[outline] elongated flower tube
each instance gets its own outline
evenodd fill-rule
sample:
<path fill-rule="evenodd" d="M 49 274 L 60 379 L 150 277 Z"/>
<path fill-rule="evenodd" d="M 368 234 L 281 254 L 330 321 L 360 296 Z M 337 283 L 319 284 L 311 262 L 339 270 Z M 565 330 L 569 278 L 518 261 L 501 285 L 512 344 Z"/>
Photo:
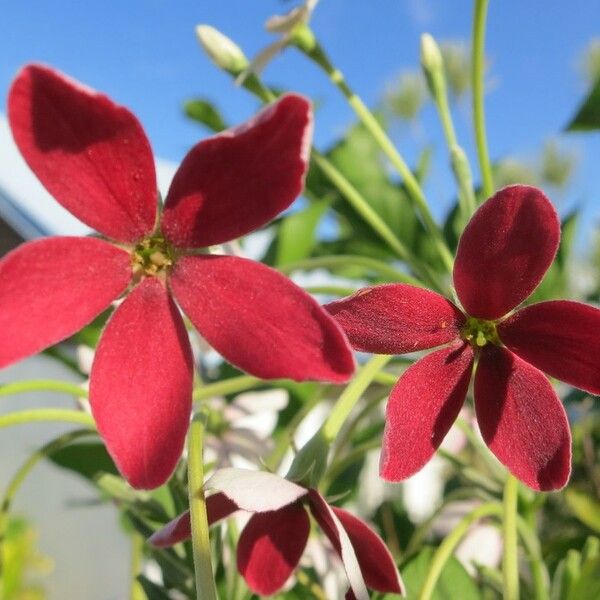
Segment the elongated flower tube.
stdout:
<path fill-rule="evenodd" d="M 391 481 L 403 480 L 418 471 L 433 455 L 457 416 L 465 399 L 475 362 L 474 394 L 476 414 L 483 438 L 496 457 L 519 479 L 537 491 L 563 488 L 570 476 L 571 438 L 566 412 L 545 373 L 594 394 L 600 394 L 600 310 L 587 304 L 564 300 L 542 302 L 513 310 L 533 292 L 554 260 L 560 240 L 560 224 L 553 206 L 540 190 L 522 184 L 503 188 L 478 209 L 466 227 L 459 242 L 453 274 L 455 289 L 464 311 L 449 300 L 431 291 L 403 284 L 374 286 L 325 307 L 340 322 L 355 349 L 382 354 L 399 354 L 444 346 L 413 364 L 401 377 L 389 397 L 380 466 L 381 477 Z"/>
<path fill-rule="evenodd" d="M 369 599 L 366 587 L 382 592 L 404 594 L 404 587 L 392 557 L 381 538 L 365 523 L 344 509 L 329 505 L 315 489 L 309 489 L 270 473 L 231 468 L 217 470 L 206 483 L 205 488 L 217 491 L 206 500 L 208 521 L 213 524 L 239 510 L 254 513 L 239 537 L 237 549 L 237 566 L 251 590 L 258 594 L 269 595 L 277 593 L 284 585 L 298 564 L 306 546 L 310 531 L 310 512 L 342 561 L 350 584 L 346 598 Z M 190 515 L 186 511 L 153 535 L 149 540 L 155 547 L 168 547 L 191 537 Z"/>
<path fill-rule="evenodd" d="M 90 403 L 98 429 L 121 472 L 135 488 L 154 488 L 169 478 L 181 454 L 191 412 L 192 356 L 188 337 L 177 303 L 206 340 L 229 362 L 258 377 L 343 382 L 351 376 L 354 366 L 351 351 L 339 326 L 311 297 L 279 273 L 259 263 L 237 257 L 208 254 L 206 248 L 246 234 L 269 222 L 301 193 L 307 167 L 312 125 L 311 104 L 303 97 L 289 93 L 244 124 L 198 143 L 185 157 L 172 182 L 162 212 L 159 208 L 153 152 L 140 124 L 132 112 L 48 67 L 30 64 L 19 73 L 9 92 L 8 111 L 13 137 L 27 163 L 56 200 L 87 225 L 99 232 L 98 238 L 56 237 L 25 243 L 0 261 L 0 368 L 38 352 L 76 333 L 125 293 L 126 297 L 109 319 L 98 346 L 90 377 Z"/>

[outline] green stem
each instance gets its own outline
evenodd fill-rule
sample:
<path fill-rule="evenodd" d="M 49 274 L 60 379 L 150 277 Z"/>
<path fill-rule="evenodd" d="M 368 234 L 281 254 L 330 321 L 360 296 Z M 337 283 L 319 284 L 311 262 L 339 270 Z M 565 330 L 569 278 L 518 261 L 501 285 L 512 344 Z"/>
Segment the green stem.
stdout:
<path fill-rule="evenodd" d="M 488 503 L 481 505 L 466 516 L 459 523 L 443 541 L 437 549 L 432 559 L 423 587 L 419 596 L 419 600 L 429 600 L 432 596 L 437 582 L 443 570 L 445 565 L 452 555 L 456 547 L 467 532 L 473 523 L 485 517 L 502 514 L 502 507 L 496 503 Z"/>
<path fill-rule="evenodd" d="M 433 218 L 422 189 L 416 178 L 380 124 L 358 95 L 351 89 L 341 72 L 335 68 L 309 28 L 305 26 L 296 30 L 296 34 L 293 41 L 298 48 L 327 74 L 330 80 L 344 96 L 361 122 L 370 133 L 384 153 L 403 179 L 413 205 L 419 210 L 425 226 L 433 240 L 444 265 L 448 271 L 452 271 L 453 258 L 444 240 L 440 229 Z"/>
<path fill-rule="evenodd" d="M 10 481 L 6 488 L 0 504 L 0 543 L 3 539 L 6 531 L 6 527 L 8 520 L 8 516 L 14 497 L 29 474 L 40 461 L 54 452 L 68 445 L 75 440 L 93 433 L 95 433 L 89 430 L 76 430 L 63 435 L 53 440 L 36 451 L 22 464 Z"/>
<path fill-rule="evenodd" d="M 370 270 L 384 277 L 389 281 L 394 281 L 406 283 L 416 286 L 423 286 L 420 281 L 396 269 L 385 262 L 372 258 L 355 255 L 337 255 L 335 256 L 322 256 L 310 258 L 280 266 L 278 269 L 282 272 L 288 274 L 298 270 L 309 270 L 321 268 L 332 269 L 337 269 L 347 267 L 355 268 L 360 267 Z"/>
<path fill-rule="evenodd" d="M 69 423 L 86 426 L 95 430 L 96 425 L 92 417 L 84 412 L 62 409 L 33 409 L 15 412 L 0 416 L 0 429 L 6 427 L 23 424 L 38 422 L 60 422 Z"/>
<path fill-rule="evenodd" d="M 475 0 L 475 7 L 473 25 L 472 70 L 473 106 L 474 127 L 475 131 L 477 151 L 482 180 L 483 193 L 486 198 L 492 195 L 494 188 L 492 171 L 488 151 L 485 121 L 484 102 L 485 51 L 485 30 L 488 4 L 488 0 Z"/>
<path fill-rule="evenodd" d="M 396 254 L 409 265 L 431 285 L 437 289 L 441 290 L 441 285 L 429 267 L 423 263 L 402 243 L 385 222 L 360 193 L 332 163 L 317 150 L 313 148 L 311 158 L 323 173 L 337 188 L 340 192 L 363 219 Z"/>
<path fill-rule="evenodd" d="M 0 396 L 5 396 L 38 391 L 63 393 L 74 396 L 87 398 L 89 394 L 84 388 L 76 384 L 54 380 L 28 380 L 5 384 L 0 385 Z"/>
<path fill-rule="evenodd" d="M 518 600 L 519 596 L 518 548 L 517 529 L 518 501 L 518 481 L 514 476 L 509 475 L 504 488 L 503 507 L 503 534 L 504 542 L 503 561 L 502 565 L 503 571 L 503 576 L 504 600 Z"/>
<path fill-rule="evenodd" d="M 517 515 L 517 528 L 525 550 L 529 559 L 532 576 L 535 600 L 549 600 L 549 594 L 548 587 L 549 583 L 549 577 L 546 566 L 544 562 L 540 543 L 535 533 L 534 529 L 530 527 L 526 520 Z"/>
<path fill-rule="evenodd" d="M 217 600 L 217 596 L 212 567 L 211 552 L 206 506 L 203 489 L 204 478 L 203 465 L 203 436 L 204 430 L 203 415 L 197 414 L 193 418 L 190 428 L 188 440 L 188 482 L 194 563 L 197 600 Z"/>
<path fill-rule="evenodd" d="M 401 258 L 417 273 L 433 287 L 439 291 L 445 291 L 443 285 L 439 283 L 436 276 L 431 269 L 410 252 L 392 231 L 385 222 L 341 172 L 323 155 L 312 146 L 311 151 L 311 159 L 363 219 L 389 246 Z M 265 86 L 254 73 L 243 81 L 243 87 L 252 93 L 264 102 L 273 102 L 277 97 L 269 88 Z M 449 258 L 448 271 L 452 271 L 452 258 L 446 247 Z M 418 188 L 418 183 L 409 168 L 407 169 L 410 176 Z M 435 230 L 441 239 L 441 233 L 431 218 Z"/>
<path fill-rule="evenodd" d="M 334 441 L 350 413 L 364 392 L 369 386 L 376 375 L 393 357 L 388 355 L 375 355 L 359 370 L 354 378 L 347 386 L 339 397 L 322 428 L 322 432 L 325 440 L 329 443 Z"/>
<path fill-rule="evenodd" d="M 198 402 L 212 397 L 233 394 L 253 389 L 265 384 L 266 382 L 255 377 L 244 375 L 226 379 L 215 383 L 205 385 L 194 390 L 193 395 L 194 402 Z"/>
<path fill-rule="evenodd" d="M 310 294 L 316 294 L 330 296 L 335 296 L 342 297 L 351 295 L 357 291 L 357 288 L 344 287 L 340 286 L 332 285 L 321 285 L 319 286 L 312 286 L 304 287 L 303 289 Z"/>
<path fill-rule="evenodd" d="M 130 577 L 131 582 L 130 589 L 130 600 L 145 600 L 146 597 L 142 588 L 136 577 L 141 573 L 143 558 L 143 549 L 145 541 L 143 537 L 138 533 L 134 532 L 131 537 L 131 554 Z"/>

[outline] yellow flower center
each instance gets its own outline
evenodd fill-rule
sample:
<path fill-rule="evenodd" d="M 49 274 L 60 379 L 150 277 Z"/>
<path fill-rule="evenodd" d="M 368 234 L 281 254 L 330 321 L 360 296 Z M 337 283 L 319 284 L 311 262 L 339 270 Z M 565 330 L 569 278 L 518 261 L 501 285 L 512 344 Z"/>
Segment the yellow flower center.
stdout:
<path fill-rule="evenodd" d="M 147 276 L 155 276 L 166 270 L 174 261 L 174 253 L 172 248 L 165 238 L 160 236 L 146 238 L 137 244 L 132 252 L 131 257 L 132 267 L 135 274 L 143 274 Z"/>
<path fill-rule="evenodd" d="M 483 347 L 489 343 L 500 346 L 501 344 L 497 331 L 495 322 L 486 320 L 469 317 L 461 330 L 461 338 L 468 342 L 474 347 L 479 348 Z"/>

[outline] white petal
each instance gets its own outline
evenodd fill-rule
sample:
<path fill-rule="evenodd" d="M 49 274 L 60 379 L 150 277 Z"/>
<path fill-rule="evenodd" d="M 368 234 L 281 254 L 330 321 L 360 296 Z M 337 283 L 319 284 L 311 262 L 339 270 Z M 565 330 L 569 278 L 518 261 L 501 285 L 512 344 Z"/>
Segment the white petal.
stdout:
<path fill-rule="evenodd" d="M 269 472 L 230 468 L 225 468 L 215 472 L 205 484 L 205 488 L 221 491 L 242 509 L 251 512 L 266 512 L 282 508 L 298 500 L 307 494 L 307 489 Z"/>

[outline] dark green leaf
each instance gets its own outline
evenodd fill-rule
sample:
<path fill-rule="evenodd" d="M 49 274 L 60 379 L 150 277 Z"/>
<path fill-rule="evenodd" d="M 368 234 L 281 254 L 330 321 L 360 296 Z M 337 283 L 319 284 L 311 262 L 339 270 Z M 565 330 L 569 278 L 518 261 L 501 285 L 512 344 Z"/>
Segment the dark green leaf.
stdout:
<path fill-rule="evenodd" d="M 595 83 L 583 103 L 574 117 L 566 128 L 567 131 L 587 131 L 596 129 L 600 129 L 600 77 Z"/>
<path fill-rule="evenodd" d="M 54 464 L 62 468 L 76 473 L 82 477 L 93 482 L 103 473 L 109 473 L 113 475 L 118 475 L 118 471 L 112 460 L 108 454 L 103 444 L 99 442 L 87 442 L 72 444 L 56 451 L 48 457 Z"/>
<path fill-rule="evenodd" d="M 216 107 L 210 101 L 200 98 L 187 101 L 184 105 L 184 111 L 187 117 L 205 126 L 212 132 L 217 133 L 227 129 L 227 125 Z"/>

